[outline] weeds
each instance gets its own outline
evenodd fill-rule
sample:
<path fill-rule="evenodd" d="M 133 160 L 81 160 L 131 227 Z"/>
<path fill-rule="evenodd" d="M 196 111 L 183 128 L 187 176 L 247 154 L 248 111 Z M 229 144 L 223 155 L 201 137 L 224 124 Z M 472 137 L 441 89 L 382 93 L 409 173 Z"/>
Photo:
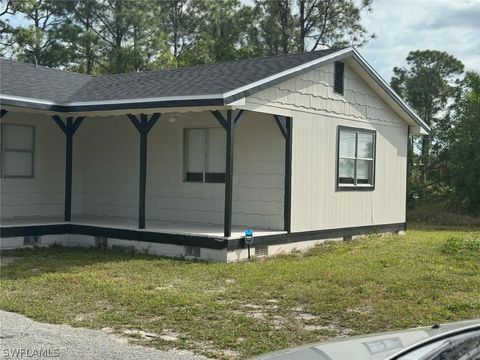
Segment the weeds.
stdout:
<path fill-rule="evenodd" d="M 425 231 L 407 231 L 405 236 L 380 236 L 375 232 L 363 238 L 348 242 L 327 242 L 304 254 L 292 254 L 244 263 L 229 264 L 185 261 L 122 251 L 52 247 L 2 252 L 2 265 L 0 277 L 0 309 L 17 312 L 40 321 L 101 329 L 105 327 L 134 341 L 145 341 L 145 345 L 165 349 L 172 348 L 192 350 L 216 358 L 246 358 L 266 352 L 340 336 L 376 332 L 480 317 L 480 232 L 434 231 L 430 228 Z M 153 334 L 150 340 L 137 338 L 142 333 Z M 3 261 L 13 256 L 15 261 Z"/>

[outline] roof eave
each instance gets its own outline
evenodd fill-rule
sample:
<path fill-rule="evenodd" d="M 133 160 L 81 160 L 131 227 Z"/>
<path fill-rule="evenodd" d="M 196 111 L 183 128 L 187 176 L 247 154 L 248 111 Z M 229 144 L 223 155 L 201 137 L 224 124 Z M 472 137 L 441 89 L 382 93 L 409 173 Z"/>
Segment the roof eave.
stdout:
<path fill-rule="evenodd" d="M 348 48 L 342 49 L 330 54 L 291 68 L 281 72 L 249 84 L 229 91 L 223 94 L 223 95 L 226 104 L 241 99 L 258 92 L 305 73 L 317 67 L 331 63 L 349 56 L 354 50 L 354 49 L 350 47 Z"/>
<path fill-rule="evenodd" d="M 34 99 L 0 94 L 0 103 L 6 105 L 17 107 L 58 112 L 82 112 L 158 108 L 167 108 L 201 106 L 228 106 L 248 96 L 307 72 L 317 67 L 350 57 L 354 59 L 360 66 L 379 86 L 421 130 L 417 133 L 430 134 L 430 128 L 381 77 L 354 48 L 350 47 L 332 53 L 265 78 L 221 94 L 185 96 L 177 97 L 141 99 L 131 99 L 104 101 L 60 103 L 51 102 L 39 99 Z"/>
<path fill-rule="evenodd" d="M 421 130 L 420 133 L 426 135 L 430 134 L 430 128 L 415 112 L 391 87 L 368 63 L 359 53 L 357 50 L 353 49 L 352 53 L 352 57 L 362 68 L 368 75 L 374 79 L 376 83 L 380 86 L 385 93 L 389 95 L 392 100 L 418 125 Z"/>
<path fill-rule="evenodd" d="M 130 100 L 110 102 L 93 102 L 65 104 L 45 101 L 37 99 L 33 99 L 0 95 L 0 103 L 4 105 L 22 108 L 41 110 L 64 113 L 101 111 L 118 110 L 129 110 L 155 108 L 193 107 L 198 106 L 221 106 L 225 105 L 224 99 L 220 96 L 209 97 L 177 98 L 170 98 L 140 101 L 134 101 Z"/>
<path fill-rule="evenodd" d="M 345 48 L 330 54 L 291 68 L 249 84 L 240 87 L 229 91 L 223 94 L 188 96 L 150 99 L 131 99 L 107 101 L 59 103 L 38 99 L 34 99 L 5 95 L 0 94 L 0 103 L 11 106 L 58 112 L 80 112 L 101 111 L 131 109 L 144 109 L 148 108 L 206 106 L 226 106 L 236 102 L 250 95 L 309 71 L 316 67 L 330 63 L 350 55 L 354 48 Z"/>

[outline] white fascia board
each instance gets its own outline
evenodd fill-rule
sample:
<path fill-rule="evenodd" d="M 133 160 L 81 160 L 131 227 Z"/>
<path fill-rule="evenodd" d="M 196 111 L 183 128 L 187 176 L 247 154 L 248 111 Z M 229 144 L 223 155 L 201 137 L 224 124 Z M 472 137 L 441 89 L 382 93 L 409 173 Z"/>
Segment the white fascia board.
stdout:
<path fill-rule="evenodd" d="M 316 66 L 329 61 L 342 55 L 346 56 L 355 49 L 349 47 L 311 61 L 297 66 L 283 71 L 279 73 L 275 74 L 254 82 L 232 90 L 227 92 L 223 94 L 223 97 L 226 98 L 248 90 L 262 85 L 297 72 L 311 67 Z"/>
<path fill-rule="evenodd" d="M 419 126 L 410 126 L 409 129 L 410 127 L 409 135 L 411 136 L 418 135 L 422 136 L 425 135 L 429 135 L 429 134 L 423 127 Z"/>
<path fill-rule="evenodd" d="M 222 98 L 222 94 L 187 96 L 173 96 L 165 97 L 130 99 L 112 100 L 77 102 L 72 102 L 66 103 L 56 102 L 33 98 L 0 94 L 0 103 L 2 99 L 9 100 L 23 101 L 27 102 L 47 105 L 68 106 L 78 106 L 101 105 L 109 105 L 129 103 L 141 103 L 156 102 L 171 101 L 194 100 L 200 100 L 217 99 Z"/>
<path fill-rule="evenodd" d="M 231 102 L 230 102 L 224 105 L 227 106 L 242 106 L 246 104 L 246 99 L 244 98 L 242 98 L 235 101 Z"/>
<path fill-rule="evenodd" d="M 129 99 L 113 100 L 76 102 L 72 102 L 65 104 L 68 106 L 78 106 L 101 105 L 111 105 L 129 103 L 137 103 L 160 102 L 174 101 L 191 100 L 200 100 L 217 99 L 222 98 L 222 94 L 215 94 L 211 95 L 203 95 L 181 96 L 158 97 L 154 98 L 145 98 Z"/>
<path fill-rule="evenodd" d="M 17 96 L 10 95 L 0 94 L 0 103 L 4 100 L 22 101 L 39 104 L 50 105 L 65 105 L 63 104 L 54 102 L 41 99 Z"/>

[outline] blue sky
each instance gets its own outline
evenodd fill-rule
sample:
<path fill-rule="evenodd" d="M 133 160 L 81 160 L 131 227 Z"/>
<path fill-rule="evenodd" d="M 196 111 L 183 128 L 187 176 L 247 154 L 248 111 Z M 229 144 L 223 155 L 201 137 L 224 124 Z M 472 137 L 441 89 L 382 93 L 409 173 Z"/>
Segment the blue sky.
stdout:
<path fill-rule="evenodd" d="M 394 66 L 402 66 L 406 64 L 405 59 L 410 51 L 420 49 L 431 49 L 445 51 L 453 55 L 465 64 L 467 70 L 475 70 L 480 72 L 480 0 L 376 0 L 373 5 L 373 12 L 364 15 L 362 24 L 377 36 L 359 49 L 361 53 L 374 68 L 389 82 Z"/>

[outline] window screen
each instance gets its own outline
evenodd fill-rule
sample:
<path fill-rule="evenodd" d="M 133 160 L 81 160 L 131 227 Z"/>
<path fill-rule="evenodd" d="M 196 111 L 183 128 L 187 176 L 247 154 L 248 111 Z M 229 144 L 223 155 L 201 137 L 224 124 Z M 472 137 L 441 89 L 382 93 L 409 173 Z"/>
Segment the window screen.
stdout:
<path fill-rule="evenodd" d="M 197 182 L 220 183 L 225 182 L 225 167 L 226 145 L 226 136 L 225 131 L 221 128 L 204 128 L 202 129 L 185 129 L 184 138 L 184 164 L 185 169 L 184 180 L 188 182 Z"/>
<path fill-rule="evenodd" d="M 374 184 L 375 150 L 375 131 L 342 127 L 338 131 L 338 164 L 337 183 L 338 187 L 343 187 L 347 188 L 355 187 L 372 188 Z"/>
<path fill-rule="evenodd" d="M 30 178 L 34 176 L 34 162 L 35 132 L 33 126 L 6 124 L 2 124 L 1 127 L 1 162 L 2 178 Z"/>
<path fill-rule="evenodd" d="M 334 92 L 343 95 L 344 91 L 344 63 L 337 61 L 334 65 Z"/>

